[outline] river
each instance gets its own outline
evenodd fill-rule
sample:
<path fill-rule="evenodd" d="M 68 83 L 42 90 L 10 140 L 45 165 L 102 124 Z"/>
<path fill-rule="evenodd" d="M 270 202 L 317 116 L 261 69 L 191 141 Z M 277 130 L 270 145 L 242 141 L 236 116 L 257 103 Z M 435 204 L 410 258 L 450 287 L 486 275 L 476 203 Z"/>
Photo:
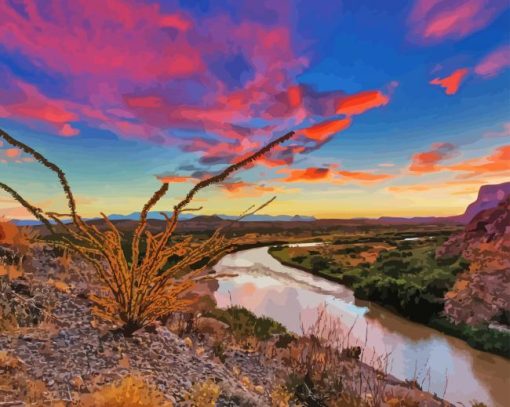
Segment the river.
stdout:
<path fill-rule="evenodd" d="M 349 288 L 294 268 L 282 265 L 269 254 L 267 246 L 242 251 L 225 256 L 215 267 L 216 272 L 236 273 L 237 277 L 221 279 L 215 296 L 219 306 L 242 305 L 256 314 L 268 316 L 278 321 L 294 332 L 300 333 L 302 324 L 306 326 L 315 321 L 319 307 L 326 306 L 327 312 L 340 320 L 350 346 L 366 344 L 363 360 L 370 362 L 376 356 L 383 357 L 388 354 L 387 372 L 401 379 L 416 379 L 425 390 L 436 394 L 460 406 L 470 406 L 472 400 L 482 401 L 489 406 L 500 407 L 510 406 L 510 361 L 498 356 L 475 350 L 462 341 L 398 316 L 375 304 L 355 299 L 353 293 Z"/>

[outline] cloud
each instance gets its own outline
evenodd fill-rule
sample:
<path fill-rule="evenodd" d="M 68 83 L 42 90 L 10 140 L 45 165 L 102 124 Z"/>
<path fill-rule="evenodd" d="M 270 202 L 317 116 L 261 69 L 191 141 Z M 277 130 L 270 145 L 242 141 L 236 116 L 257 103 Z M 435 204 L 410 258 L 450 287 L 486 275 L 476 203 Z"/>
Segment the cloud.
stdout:
<path fill-rule="evenodd" d="M 484 28 L 493 21 L 495 17 L 502 13 L 508 6 L 508 1 L 502 0 L 416 0 L 413 8 L 408 19 L 408 24 L 410 28 L 410 35 L 412 40 L 426 44 L 437 43 L 449 39 L 460 39 Z"/>
<path fill-rule="evenodd" d="M 389 97 L 380 91 L 364 91 L 346 97 L 339 101 L 336 111 L 336 113 L 349 116 L 362 114 L 368 110 L 387 105 L 389 102 Z"/>
<path fill-rule="evenodd" d="M 500 131 L 491 131 L 484 133 L 483 137 L 488 138 L 506 137 L 510 137 L 510 122 L 507 122 L 502 125 L 503 129 Z"/>
<path fill-rule="evenodd" d="M 363 171 L 348 171 L 342 170 L 337 173 L 346 179 L 353 180 L 362 182 L 366 182 L 368 183 L 381 181 L 390 179 L 395 177 L 390 174 L 380 174 Z"/>
<path fill-rule="evenodd" d="M 443 161 L 453 157 L 457 151 L 457 147 L 451 143 L 441 142 L 432 144 L 430 150 L 417 153 L 412 156 L 411 163 L 408 169 L 412 172 L 419 173 L 430 173 L 439 171 L 443 169 L 440 165 Z"/>
<path fill-rule="evenodd" d="M 232 9 L 217 7 L 214 13 L 193 13 L 170 3 L 161 8 L 158 4 L 111 0 L 107 4 L 78 0 L 71 7 L 61 0 L 16 4 L 0 1 L 0 13 L 7 23 L 0 27 L 0 46 L 7 57 L 34 68 L 41 75 L 58 79 L 50 84 L 40 80 L 37 87 L 20 79 L 0 62 L 0 78 L 10 85 L 0 88 L 0 115 L 65 137 L 77 136 L 82 126 L 107 130 L 119 136 L 180 147 L 184 152 L 195 153 L 201 165 L 229 164 L 239 157 L 262 146 L 270 139 L 291 130 L 304 129 L 285 146 L 280 146 L 259 162 L 269 166 L 289 165 L 295 161 L 295 156 L 309 153 L 320 148 L 336 134 L 352 125 L 351 117 L 388 103 L 389 97 L 376 89 L 347 96 L 342 90 L 322 92 L 296 82 L 308 65 L 308 59 L 297 55 L 290 23 L 294 10 L 290 3 L 265 5 L 272 18 L 262 18 L 261 9 L 235 3 Z"/>
<path fill-rule="evenodd" d="M 21 163 L 32 162 L 35 160 L 29 156 L 24 156 L 22 150 L 17 148 L 6 148 L 4 149 L 0 149 L 0 163 L 4 164 L 9 163 Z"/>
<path fill-rule="evenodd" d="M 70 137 L 75 136 L 79 134 L 79 130 L 72 127 L 69 123 L 65 123 L 60 129 L 58 133 L 60 135 L 66 137 Z"/>
<path fill-rule="evenodd" d="M 388 174 L 377 173 L 370 171 L 358 171 L 338 170 L 338 165 L 334 164 L 326 167 L 310 167 L 302 169 L 289 169 L 285 168 L 278 171 L 280 173 L 286 173 L 289 175 L 281 181 L 286 182 L 315 182 L 313 183 L 327 182 L 333 184 L 342 184 L 346 182 L 351 182 L 365 184 L 378 182 L 390 179 L 395 176 Z"/>
<path fill-rule="evenodd" d="M 433 85 L 437 85 L 445 89 L 445 93 L 448 95 L 452 95 L 456 93 L 465 77 L 469 71 L 468 67 L 455 70 L 452 74 L 443 78 L 435 78 L 428 83 Z"/>
<path fill-rule="evenodd" d="M 449 189 L 462 187 L 462 194 L 465 194 L 467 190 L 465 187 L 469 187 L 471 191 L 474 189 L 478 190 L 480 186 L 488 183 L 488 179 L 472 179 L 468 180 L 464 179 L 454 179 L 452 180 L 444 180 L 440 182 L 432 182 L 416 184 L 408 184 L 391 186 L 386 188 L 389 192 L 398 193 L 407 193 L 422 192 L 434 190 Z M 452 194 L 461 194 L 457 192 L 452 192 Z"/>
<path fill-rule="evenodd" d="M 299 191 L 300 190 L 294 189 L 289 189 L 263 184 L 252 183 L 246 182 L 239 180 L 233 180 L 222 183 L 220 186 L 227 195 L 238 198 L 253 197 L 257 197 L 268 193 L 277 194 L 282 194 Z"/>
<path fill-rule="evenodd" d="M 8 85 L 0 87 L 0 117 L 32 122 L 41 123 L 48 126 L 56 131 L 67 130 L 66 125 L 70 127 L 69 122 L 78 120 L 77 114 L 71 111 L 68 107 L 66 102 L 62 100 L 49 98 L 44 95 L 34 86 L 17 79 L 4 70 L 0 69 L 0 74 Z"/>
<path fill-rule="evenodd" d="M 503 172 L 510 171 L 510 145 L 505 145 L 497 148 L 490 154 L 488 156 L 479 158 L 466 160 L 448 167 L 449 170 L 468 173 L 463 176 L 470 177 L 478 175 Z"/>
<path fill-rule="evenodd" d="M 323 167 L 310 167 L 303 169 L 291 169 L 287 171 L 289 175 L 282 180 L 285 182 L 314 182 L 319 180 L 321 181 L 329 179 L 331 175 L 331 169 Z"/>
<path fill-rule="evenodd" d="M 490 53 L 475 66 L 474 70 L 476 74 L 482 77 L 487 78 L 494 77 L 506 68 L 510 67 L 510 46 L 505 45 L 498 48 Z"/>
<path fill-rule="evenodd" d="M 182 176 L 170 174 L 160 174 L 162 175 L 158 175 L 155 177 L 163 183 L 183 183 L 190 182 L 194 180 L 194 178 L 189 176 Z"/>
<path fill-rule="evenodd" d="M 331 137 L 335 134 L 340 132 L 346 129 L 351 125 L 352 121 L 350 118 L 346 118 L 342 119 L 337 119 L 324 121 L 306 128 L 301 131 L 302 134 L 309 139 L 319 142 L 323 142 Z"/>
<path fill-rule="evenodd" d="M 20 149 L 16 148 L 10 148 L 5 150 L 4 151 L 4 155 L 9 158 L 15 158 L 20 156 L 22 152 Z"/>

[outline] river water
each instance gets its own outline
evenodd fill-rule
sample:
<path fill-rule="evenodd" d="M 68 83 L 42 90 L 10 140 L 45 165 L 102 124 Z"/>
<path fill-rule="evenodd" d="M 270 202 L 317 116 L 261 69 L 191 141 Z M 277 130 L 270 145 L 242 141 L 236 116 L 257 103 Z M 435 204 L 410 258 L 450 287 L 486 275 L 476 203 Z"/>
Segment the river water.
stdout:
<path fill-rule="evenodd" d="M 388 357 L 387 372 L 401 379 L 415 379 L 422 384 L 422 388 L 461 406 L 470 406 L 472 400 L 484 402 L 489 406 L 502 407 L 510 406 L 510 361 L 498 356 L 475 350 L 460 340 L 443 334 L 425 326 L 409 321 L 390 312 L 377 305 L 354 299 L 353 291 L 341 285 L 294 268 L 282 265 L 269 254 L 267 246 L 226 255 L 215 267 L 216 272 L 236 273 L 237 277 L 221 279 L 215 296 L 219 306 L 242 305 L 256 314 L 268 316 L 278 321 L 294 332 L 300 333 L 302 325 L 306 326 L 315 321 L 319 309 L 325 305 L 327 312 L 340 320 L 349 345 L 365 346 L 364 360 L 369 362 L 378 357 Z"/>

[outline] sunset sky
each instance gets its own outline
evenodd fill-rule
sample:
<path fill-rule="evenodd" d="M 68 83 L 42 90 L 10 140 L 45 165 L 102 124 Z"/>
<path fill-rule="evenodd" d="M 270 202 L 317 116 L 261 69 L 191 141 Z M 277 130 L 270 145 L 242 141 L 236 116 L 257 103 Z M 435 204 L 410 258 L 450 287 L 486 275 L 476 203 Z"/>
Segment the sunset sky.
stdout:
<path fill-rule="evenodd" d="M 253 167 L 237 174 L 226 183 L 200 194 L 196 202 L 204 206 L 203 214 L 236 214 L 277 194 L 278 198 L 265 212 L 271 214 L 297 214 L 321 217 L 365 217 L 458 214 L 475 198 L 480 185 L 510 180 L 510 11 L 507 0 L 417 0 L 411 1 L 255 0 L 108 1 L 7 0 L 0 2 L 0 128 L 40 151 L 64 169 L 77 196 L 79 211 L 83 216 L 96 216 L 99 212 L 127 214 L 138 210 L 163 180 L 171 181 L 169 194 L 156 209 L 169 211 L 193 184 L 289 130 L 296 130 L 296 136 Z M 46 210 L 62 210 L 65 203 L 55 175 L 19 151 L 0 141 L 0 179 Z M 27 215 L 7 194 L 0 194 L 0 215 L 22 219 Z"/>

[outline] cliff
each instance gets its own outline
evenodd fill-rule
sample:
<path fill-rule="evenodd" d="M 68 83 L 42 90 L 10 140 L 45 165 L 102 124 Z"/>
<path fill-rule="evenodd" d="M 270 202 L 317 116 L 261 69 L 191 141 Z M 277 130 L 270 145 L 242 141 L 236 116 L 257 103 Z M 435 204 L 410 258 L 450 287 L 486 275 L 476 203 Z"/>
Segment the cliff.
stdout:
<path fill-rule="evenodd" d="M 496 206 L 483 210 L 473 217 L 466 226 L 464 231 L 451 237 L 436 253 L 438 258 L 445 260 L 461 256 L 470 261 L 469 269 L 458 277 L 453 289 L 446 294 L 444 311 L 447 317 L 455 323 L 463 322 L 472 325 L 486 324 L 496 322 L 510 326 L 510 196 L 508 196 Z M 480 205 L 478 200 L 466 210 L 468 214 Z M 479 197 L 485 193 L 481 191 Z"/>

